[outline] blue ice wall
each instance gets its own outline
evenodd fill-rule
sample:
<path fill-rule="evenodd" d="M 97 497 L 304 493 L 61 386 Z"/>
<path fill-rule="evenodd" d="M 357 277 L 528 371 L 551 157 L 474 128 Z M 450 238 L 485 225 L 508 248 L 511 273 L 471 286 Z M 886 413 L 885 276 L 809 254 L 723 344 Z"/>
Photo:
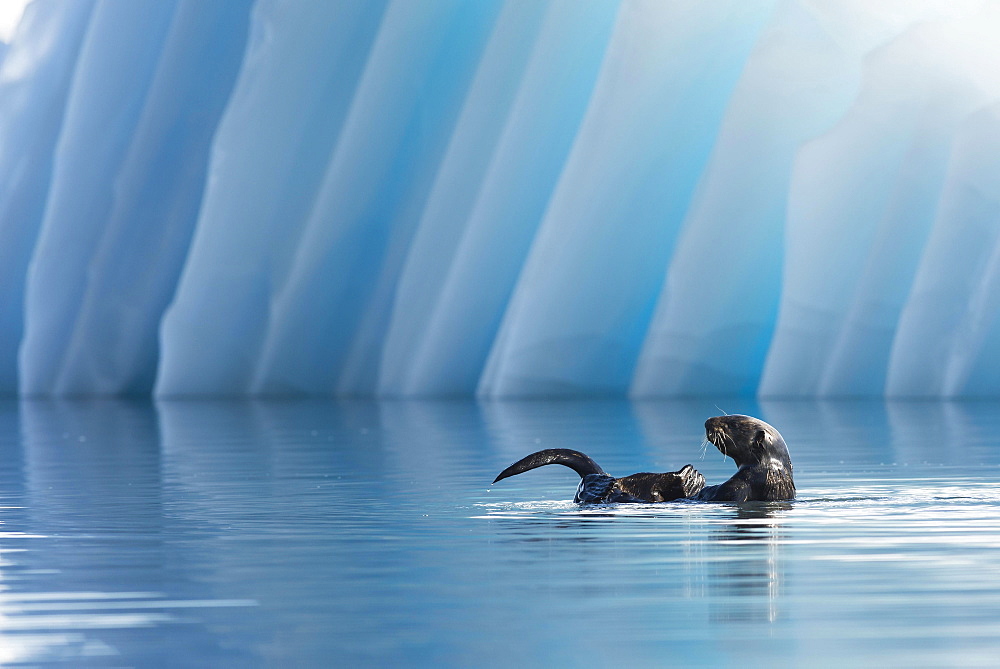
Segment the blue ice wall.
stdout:
<path fill-rule="evenodd" d="M 326 395 L 531 397 L 560 395 L 1000 396 L 1000 27 L 998 3 L 973 0 L 671 0 L 239 0 L 209 4 L 199 0 L 34 0 L 10 44 L 0 49 L 0 392 L 21 394 Z"/>

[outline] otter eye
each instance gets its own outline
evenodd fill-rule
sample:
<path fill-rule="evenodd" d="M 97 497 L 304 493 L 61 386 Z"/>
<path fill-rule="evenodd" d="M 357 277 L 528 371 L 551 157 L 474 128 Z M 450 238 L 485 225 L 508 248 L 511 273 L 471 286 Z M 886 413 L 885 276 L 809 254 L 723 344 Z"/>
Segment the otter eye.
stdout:
<path fill-rule="evenodd" d="M 758 430 L 755 435 L 755 441 L 758 445 L 762 445 L 766 444 L 767 440 L 767 433 L 763 430 Z"/>

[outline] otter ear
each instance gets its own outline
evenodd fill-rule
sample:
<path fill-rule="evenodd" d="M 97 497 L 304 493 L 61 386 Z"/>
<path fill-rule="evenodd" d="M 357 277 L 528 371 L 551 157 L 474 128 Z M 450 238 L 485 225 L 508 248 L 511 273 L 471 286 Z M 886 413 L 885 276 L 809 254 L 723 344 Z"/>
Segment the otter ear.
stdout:
<path fill-rule="evenodd" d="M 758 430 L 755 435 L 754 442 L 757 446 L 762 447 L 766 445 L 767 441 L 767 433 L 763 430 Z"/>

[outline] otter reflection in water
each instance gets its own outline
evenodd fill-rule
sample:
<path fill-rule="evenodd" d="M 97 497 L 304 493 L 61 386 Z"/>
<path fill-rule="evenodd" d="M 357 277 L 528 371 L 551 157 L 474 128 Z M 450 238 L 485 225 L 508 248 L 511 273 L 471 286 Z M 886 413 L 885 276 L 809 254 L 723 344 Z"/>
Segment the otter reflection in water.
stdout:
<path fill-rule="evenodd" d="M 586 454 L 570 449 L 546 449 L 529 455 L 506 468 L 497 476 L 493 483 L 547 464 L 561 464 L 575 470 L 582 478 L 573 501 L 581 503 L 658 502 L 687 498 L 705 501 L 727 501 L 732 502 L 789 500 L 795 497 L 792 465 L 786 444 L 776 429 L 759 419 L 741 415 L 728 415 L 709 418 L 705 424 L 706 438 L 726 456 L 731 457 L 739 469 L 728 481 L 718 485 L 706 486 L 704 476 L 688 464 L 676 472 L 658 473 L 639 473 L 620 478 L 610 476 Z"/>

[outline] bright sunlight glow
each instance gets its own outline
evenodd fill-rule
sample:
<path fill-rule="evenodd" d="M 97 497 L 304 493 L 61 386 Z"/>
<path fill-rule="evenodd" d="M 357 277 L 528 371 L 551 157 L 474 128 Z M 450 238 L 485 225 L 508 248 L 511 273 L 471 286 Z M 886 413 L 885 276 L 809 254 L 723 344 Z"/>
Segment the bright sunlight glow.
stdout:
<path fill-rule="evenodd" d="M 24 9 L 31 0 L 0 0 L 0 42 L 10 42 L 23 13 Z"/>

